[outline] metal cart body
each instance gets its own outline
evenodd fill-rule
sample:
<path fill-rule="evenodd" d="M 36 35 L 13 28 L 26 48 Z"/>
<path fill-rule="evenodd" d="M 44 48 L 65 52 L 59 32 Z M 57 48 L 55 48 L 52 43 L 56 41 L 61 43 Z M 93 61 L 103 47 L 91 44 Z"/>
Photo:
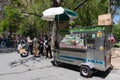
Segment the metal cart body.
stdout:
<path fill-rule="evenodd" d="M 108 27 L 101 26 L 97 26 L 95 27 L 88 27 L 78 28 L 68 29 L 69 33 L 62 35 L 61 35 L 60 31 L 59 34 L 59 38 L 56 39 L 60 39 L 57 41 L 59 46 L 54 49 L 54 61 L 59 62 L 70 64 L 76 65 L 81 67 L 82 66 L 87 66 L 90 70 L 94 69 L 102 71 L 106 71 L 110 66 L 111 68 L 111 51 L 112 53 L 111 49 L 112 43 L 111 43 L 107 40 L 109 36 L 110 32 L 110 28 Z M 90 75 L 83 74 L 84 77 L 89 77 Z M 64 36 L 63 38 L 60 36 Z"/>

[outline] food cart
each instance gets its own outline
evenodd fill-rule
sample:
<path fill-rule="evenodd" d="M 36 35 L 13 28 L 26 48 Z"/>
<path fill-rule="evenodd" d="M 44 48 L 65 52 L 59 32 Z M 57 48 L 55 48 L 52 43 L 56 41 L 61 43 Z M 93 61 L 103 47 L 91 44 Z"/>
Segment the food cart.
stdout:
<path fill-rule="evenodd" d="M 90 77 L 92 76 L 94 71 L 96 70 L 105 71 L 109 68 L 111 67 L 111 48 L 114 41 L 112 37 L 113 37 L 111 33 L 111 29 L 110 27 L 100 26 L 96 26 L 94 27 L 85 27 L 75 28 L 60 30 L 59 31 L 57 34 L 58 36 L 56 42 L 58 45 L 56 43 L 56 46 L 54 50 L 54 65 L 59 65 L 59 63 L 65 63 L 80 66 L 80 72 L 81 76 L 86 77 Z M 111 40 L 108 39 L 111 38 Z"/>

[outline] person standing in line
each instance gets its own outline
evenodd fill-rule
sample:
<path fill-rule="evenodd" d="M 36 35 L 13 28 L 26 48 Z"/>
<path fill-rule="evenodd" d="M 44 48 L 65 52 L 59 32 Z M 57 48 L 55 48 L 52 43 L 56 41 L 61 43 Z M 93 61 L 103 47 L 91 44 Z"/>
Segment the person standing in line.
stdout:
<path fill-rule="evenodd" d="M 33 51 L 34 57 L 39 57 L 39 48 L 38 39 L 35 37 L 33 40 Z"/>
<path fill-rule="evenodd" d="M 51 38 L 46 37 L 44 43 L 44 44 L 46 51 L 46 58 L 48 58 L 48 53 L 50 53 L 50 58 L 52 58 L 52 54 L 50 42 L 51 40 Z"/>
<path fill-rule="evenodd" d="M 28 50 L 28 53 L 33 54 L 32 51 L 33 53 L 33 43 L 31 39 L 29 38 L 31 37 L 27 37 Z"/>
<path fill-rule="evenodd" d="M 39 43 L 39 55 L 42 55 L 43 56 L 44 44 L 43 40 L 40 40 Z"/>

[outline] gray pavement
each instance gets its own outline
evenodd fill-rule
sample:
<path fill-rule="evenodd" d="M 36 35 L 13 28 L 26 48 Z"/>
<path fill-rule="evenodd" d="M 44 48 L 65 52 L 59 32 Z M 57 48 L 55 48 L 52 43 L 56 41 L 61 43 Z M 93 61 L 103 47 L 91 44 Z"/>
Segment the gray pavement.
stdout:
<path fill-rule="evenodd" d="M 46 59 L 45 56 L 38 58 L 33 57 L 33 55 L 29 55 L 28 57 L 23 58 L 22 59 L 18 53 L 13 51 L 13 52 L 6 54 L 4 53 L 0 54 L 0 80 L 119 80 L 120 76 L 120 69 L 115 66 L 114 67 L 114 69 L 109 72 L 99 72 L 95 74 L 94 75 L 92 78 L 85 78 L 80 76 L 78 67 L 75 66 L 65 65 L 58 67 L 53 66 L 51 62 L 54 59 Z M 113 65 L 114 65 L 114 62 L 113 61 L 117 58 L 113 58 L 115 59 L 112 59 Z"/>
<path fill-rule="evenodd" d="M 0 53 L 9 53 L 17 51 L 16 50 L 16 48 L 1 48 L 0 46 Z"/>

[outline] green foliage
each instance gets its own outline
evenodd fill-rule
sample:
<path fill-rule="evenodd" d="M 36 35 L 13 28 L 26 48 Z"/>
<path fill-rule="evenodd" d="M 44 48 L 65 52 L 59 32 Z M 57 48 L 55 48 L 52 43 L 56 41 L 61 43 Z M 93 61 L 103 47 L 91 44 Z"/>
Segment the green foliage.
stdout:
<path fill-rule="evenodd" d="M 118 42 L 113 45 L 115 46 L 113 47 L 120 48 L 120 42 Z"/>
<path fill-rule="evenodd" d="M 7 21 L 9 20 L 5 20 L 5 19 L 1 21 L 0 24 L 0 33 L 1 33 L 8 29 L 9 24 L 11 24 Z"/>
<path fill-rule="evenodd" d="M 97 23 L 98 19 L 98 15 L 105 14 L 108 12 L 109 2 L 109 0 L 88 0 L 85 4 L 78 8 L 76 11 L 78 13 L 78 17 L 79 18 L 75 19 L 75 24 L 83 26 L 90 26 L 97 25 L 98 21 Z M 82 4 L 80 3 L 84 0 L 64 0 L 62 4 L 63 7 L 66 7 L 71 9 L 74 10 L 74 9 L 77 5 Z"/>
<path fill-rule="evenodd" d="M 48 26 L 45 21 L 41 20 L 41 17 L 39 16 L 41 16 L 43 11 L 47 8 L 50 7 L 50 0 L 33 0 L 29 1 L 27 0 L 23 0 L 22 3 L 24 6 L 22 7 L 21 8 L 24 13 L 21 13 L 24 18 L 23 19 L 19 27 L 19 31 L 16 31 L 27 36 L 36 37 L 40 34 L 42 33 L 40 31 L 41 29 L 42 28 L 45 26 Z M 28 15 L 25 15 L 26 14 Z"/>
<path fill-rule="evenodd" d="M 15 32 L 16 32 L 16 31 L 18 28 L 21 18 L 19 11 L 19 9 L 12 7 L 14 6 L 7 5 L 5 7 L 4 5 L 3 11 L 4 15 L 4 19 L 1 21 L 1 25 L 0 26 L 2 27 L 1 32 L 4 31 L 2 32 L 6 31 L 9 31 L 10 33 Z"/>
<path fill-rule="evenodd" d="M 16 32 L 20 34 L 23 34 L 27 36 L 36 36 L 41 32 L 39 31 L 40 29 L 38 28 L 43 28 L 45 26 L 49 26 L 45 24 L 47 23 L 46 22 L 42 20 L 41 19 L 40 14 L 41 16 L 44 9 L 45 11 L 45 9 L 50 7 L 51 3 L 50 5 L 50 0 L 10 0 L 10 1 L 9 5 L 4 6 L 3 11 L 4 16 L 4 20 L 2 21 L 1 22 L 0 32 L 6 31 L 7 29 L 7 31 Z M 37 35 L 35 35 L 36 33 Z"/>
<path fill-rule="evenodd" d="M 36 36 L 40 34 L 42 29 L 43 30 L 45 30 L 42 32 L 47 32 L 48 29 L 45 29 L 49 27 L 48 21 L 41 20 L 42 12 L 46 9 L 51 7 L 51 1 L 53 0 L 10 0 L 10 4 L 5 6 L 3 9 L 4 17 L 3 21 L 0 22 L 0 32 L 11 29 L 13 33 L 14 32 L 15 32 L 26 35 L 27 36 Z M 97 25 L 98 21 L 98 15 L 104 14 L 108 13 L 109 9 L 109 0 L 88 0 L 86 3 L 76 10 L 77 14 L 78 12 L 78 18 L 74 20 L 76 21 L 70 22 L 71 25 L 73 25 L 90 26 Z M 68 8 L 73 10 L 84 0 L 63 0 L 61 6 L 65 8 Z M 114 33 L 118 39 L 119 38 L 120 38 L 118 35 L 119 31 L 117 29 L 115 29 Z M 117 30 L 117 32 L 115 31 Z"/>
<path fill-rule="evenodd" d="M 114 25 L 113 31 L 114 37 L 115 35 L 116 40 L 120 40 L 120 25 Z"/>
<path fill-rule="evenodd" d="M 7 19 L 16 18 L 18 15 L 19 17 L 19 10 L 11 6 L 5 6 L 4 9 L 4 14 Z"/>

